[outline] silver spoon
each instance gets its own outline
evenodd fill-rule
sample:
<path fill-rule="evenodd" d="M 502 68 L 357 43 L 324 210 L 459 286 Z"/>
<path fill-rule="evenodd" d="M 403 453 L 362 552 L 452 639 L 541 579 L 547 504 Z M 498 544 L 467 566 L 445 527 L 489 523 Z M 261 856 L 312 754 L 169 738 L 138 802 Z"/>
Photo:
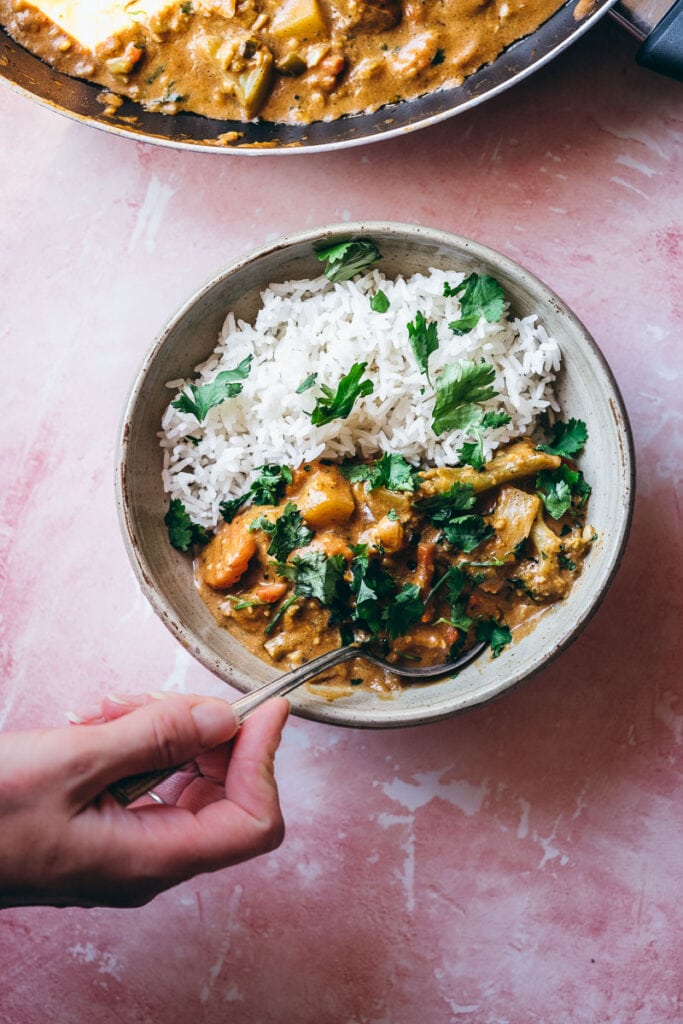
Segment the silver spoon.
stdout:
<path fill-rule="evenodd" d="M 364 645 L 351 645 L 332 650 L 279 677 L 259 687 L 232 703 L 232 709 L 240 726 L 250 713 L 271 697 L 287 694 L 305 682 L 325 671 L 354 658 L 364 658 L 375 665 L 396 675 L 416 682 L 430 680 L 462 668 L 474 660 L 486 648 L 487 643 L 479 643 L 455 660 L 428 666 L 418 667 L 392 664 L 374 654 Z M 174 774 L 179 768 L 170 768 L 130 776 L 111 785 L 109 790 L 119 803 L 126 806 L 151 790 L 157 785 Z"/>

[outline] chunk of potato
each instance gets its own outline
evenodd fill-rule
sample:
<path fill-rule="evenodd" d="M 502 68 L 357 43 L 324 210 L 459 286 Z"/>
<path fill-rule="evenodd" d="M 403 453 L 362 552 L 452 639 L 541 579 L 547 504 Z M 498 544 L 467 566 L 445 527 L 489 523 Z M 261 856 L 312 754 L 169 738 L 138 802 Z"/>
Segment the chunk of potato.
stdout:
<path fill-rule="evenodd" d="M 272 87 L 274 74 L 272 53 L 266 49 L 261 49 L 255 54 L 246 71 L 237 76 L 237 94 L 246 114 L 247 118 L 254 117 L 264 104 L 270 93 Z"/>
<path fill-rule="evenodd" d="M 286 0 L 272 23 L 272 33 L 277 37 L 291 37 L 304 40 L 326 34 L 326 26 L 324 16 L 317 0 Z"/>
<path fill-rule="evenodd" d="M 336 466 L 319 465 L 308 474 L 297 494 L 292 497 L 299 508 L 306 523 L 314 529 L 324 528 L 347 522 L 355 511 L 355 503 L 350 485 Z"/>

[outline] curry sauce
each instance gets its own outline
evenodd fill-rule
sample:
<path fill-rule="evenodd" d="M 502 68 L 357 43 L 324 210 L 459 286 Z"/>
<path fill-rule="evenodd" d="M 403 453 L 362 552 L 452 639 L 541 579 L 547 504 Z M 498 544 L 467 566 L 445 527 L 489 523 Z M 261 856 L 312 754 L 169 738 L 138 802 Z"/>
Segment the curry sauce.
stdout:
<path fill-rule="evenodd" d="M 496 657 L 515 634 L 521 635 L 544 610 L 567 596 L 595 534 L 585 521 L 588 484 L 579 488 L 569 507 L 555 519 L 548 511 L 540 483 L 570 464 L 524 439 L 502 448 L 481 470 L 466 466 L 415 471 L 401 456 L 384 456 L 393 461 L 344 465 L 315 462 L 287 472 L 278 503 L 252 506 L 229 516 L 195 560 L 196 587 L 217 621 L 258 657 L 286 671 L 344 643 L 368 641 L 390 662 L 438 664 L 486 639 Z M 402 687 L 397 677 L 358 659 L 343 664 L 309 686 L 328 698 L 345 695 L 358 685 L 387 697 Z M 383 480 L 378 465 L 393 469 Z"/>
<path fill-rule="evenodd" d="M 190 111 L 218 119 L 250 120 L 256 118 L 298 125 L 365 111 L 460 83 L 514 41 L 536 30 L 561 4 L 554 0 L 265 0 L 182 0 L 172 3 L 149 0 L 87 6 L 67 0 L 0 0 L 0 22 L 17 41 L 63 73 L 97 82 L 112 93 L 104 98 L 112 113 L 124 96 L 140 103 L 147 109 L 169 114 Z"/>

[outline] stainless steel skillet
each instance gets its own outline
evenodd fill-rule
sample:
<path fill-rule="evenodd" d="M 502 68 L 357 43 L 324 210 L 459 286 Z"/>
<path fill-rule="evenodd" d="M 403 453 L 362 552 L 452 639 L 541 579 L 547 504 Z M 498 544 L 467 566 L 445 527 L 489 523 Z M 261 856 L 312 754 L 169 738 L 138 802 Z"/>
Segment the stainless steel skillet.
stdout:
<path fill-rule="evenodd" d="M 308 126 L 290 126 L 265 122 L 249 123 L 212 120 L 186 113 L 171 116 L 148 112 L 127 101 L 114 118 L 106 116 L 97 100 L 102 87 L 65 76 L 55 71 L 13 41 L 0 28 L 0 75 L 11 87 L 50 108 L 74 119 L 115 134 L 168 147 L 221 153 L 264 154 L 280 155 L 334 150 L 391 138 L 434 124 L 471 108 L 517 83 L 558 55 L 587 30 L 615 4 L 615 0 L 570 0 L 534 33 L 512 45 L 494 61 L 471 76 L 458 88 L 441 90 L 420 98 L 386 106 L 374 113 L 351 116 L 328 122 L 318 122 Z M 235 144 L 227 146 L 217 144 L 218 137 L 231 132 L 241 133 Z M 683 0 L 674 4 L 683 15 Z M 683 24 L 683 18 L 678 16 L 677 25 Z"/>

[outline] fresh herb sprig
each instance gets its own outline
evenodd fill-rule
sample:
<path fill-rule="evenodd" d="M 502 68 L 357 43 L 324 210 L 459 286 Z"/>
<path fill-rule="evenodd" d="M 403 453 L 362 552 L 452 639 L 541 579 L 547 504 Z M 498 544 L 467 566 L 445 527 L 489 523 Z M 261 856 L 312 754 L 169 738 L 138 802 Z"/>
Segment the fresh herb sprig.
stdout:
<path fill-rule="evenodd" d="M 448 491 L 420 500 L 414 504 L 415 510 L 424 514 L 433 525 L 441 530 L 444 537 L 455 548 L 468 553 L 493 535 L 493 530 L 482 516 L 472 511 L 476 503 L 476 497 L 472 485 L 455 482 Z"/>
<path fill-rule="evenodd" d="M 200 423 L 204 421 L 208 412 L 228 399 L 234 397 L 242 391 L 244 381 L 249 374 L 253 358 L 250 354 L 237 365 L 234 369 L 223 371 L 217 375 L 213 381 L 203 385 L 188 385 L 191 396 L 184 391 L 170 405 L 182 412 L 194 415 Z"/>
<path fill-rule="evenodd" d="M 353 364 L 349 372 L 341 378 L 335 391 L 324 383 L 319 386 L 323 394 L 317 399 L 316 404 L 311 414 L 311 423 L 315 426 L 322 426 L 338 418 L 344 419 L 349 416 L 357 399 L 362 396 L 366 396 L 374 391 L 374 385 L 371 380 L 362 378 L 367 366 L 366 362 Z"/>
<path fill-rule="evenodd" d="M 163 519 L 168 531 L 169 540 L 172 546 L 182 552 L 186 552 L 194 544 L 207 544 L 212 534 L 202 526 L 192 521 L 181 499 L 171 499 L 168 511 Z"/>
<path fill-rule="evenodd" d="M 314 251 L 317 259 L 326 263 L 324 274 L 331 282 L 341 282 L 351 279 L 357 274 L 367 269 L 383 257 L 374 243 L 367 240 L 347 240 L 318 248 Z"/>
<path fill-rule="evenodd" d="M 538 450 L 565 458 L 572 458 L 582 450 L 588 438 L 588 431 L 585 421 L 572 418 L 566 422 L 558 421 L 553 424 L 551 431 L 551 440 L 549 444 L 543 443 L 536 446 Z"/>
<path fill-rule="evenodd" d="M 380 487 L 399 492 L 414 492 L 418 485 L 417 472 L 411 464 L 399 453 L 384 453 L 379 460 L 363 464 L 343 464 L 339 467 L 343 475 L 351 482 L 366 481 L 368 490 L 374 490 Z"/>
<path fill-rule="evenodd" d="M 455 287 L 444 284 L 444 295 L 459 297 L 461 305 L 461 318 L 448 324 L 456 335 L 464 334 L 475 328 L 482 317 L 489 323 L 498 322 L 502 317 L 505 307 L 505 294 L 499 282 L 491 276 L 472 273 Z"/>
<path fill-rule="evenodd" d="M 293 549 L 306 546 L 313 537 L 313 532 L 304 524 L 300 511 L 293 502 L 288 502 L 279 517 L 273 521 L 266 516 L 261 516 L 253 520 L 249 527 L 250 533 L 260 529 L 271 537 L 267 554 L 279 562 L 284 562 Z"/>
<path fill-rule="evenodd" d="M 291 484 L 293 480 L 292 472 L 287 466 L 275 464 L 266 464 L 257 468 L 260 473 L 252 482 L 248 491 L 238 497 L 220 503 L 219 510 L 225 522 L 231 522 L 239 510 L 247 501 L 252 500 L 255 505 L 275 505 L 280 499 L 287 485 Z"/>
<path fill-rule="evenodd" d="M 591 492 L 591 487 L 586 481 L 581 471 L 571 469 L 564 461 L 557 469 L 540 471 L 536 478 L 536 491 L 550 516 L 555 520 L 559 520 L 574 506 L 578 509 L 585 505 Z"/>
<path fill-rule="evenodd" d="M 413 322 L 407 323 L 408 338 L 420 370 L 431 384 L 428 367 L 429 356 L 438 349 L 439 345 L 436 321 L 427 321 L 422 311 L 417 311 Z"/>

